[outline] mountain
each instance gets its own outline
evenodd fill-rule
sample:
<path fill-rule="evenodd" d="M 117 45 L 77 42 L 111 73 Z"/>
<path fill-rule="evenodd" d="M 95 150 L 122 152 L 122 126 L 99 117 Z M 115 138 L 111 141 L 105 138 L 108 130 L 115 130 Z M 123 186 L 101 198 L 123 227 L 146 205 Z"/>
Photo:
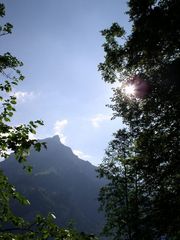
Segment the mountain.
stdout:
<path fill-rule="evenodd" d="M 33 167 L 32 173 L 28 174 L 22 169 L 22 165 L 15 161 L 12 154 L 7 160 L 0 163 L 0 166 L 8 177 L 10 182 L 16 186 L 16 189 L 29 199 L 31 205 L 27 206 L 21 206 L 17 203 L 13 203 L 13 206 L 15 213 L 29 220 L 38 213 L 45 215 L 49 212 L 53 213 L 56 217 L 57 223 L 61 226 L 67 226 L 70 221 L 73 221 L 75 226 L 79 231 L 83 231 L 89 233 L 99 233 L 104 222 L 104 216 L 98 212 L 99 205 L 97 200 L 99 189 L 104 184 L 102 180 L 97 179 L 96 175 L 96 167 L 87 161 L 81 160 L 74 154 L 70 148 L 62 144 L 58 136 L 42 140 L 47 143 L 47 150 L 43 149 L 39 152 L 32 150 L 28 159 L 29 164 Z"/>

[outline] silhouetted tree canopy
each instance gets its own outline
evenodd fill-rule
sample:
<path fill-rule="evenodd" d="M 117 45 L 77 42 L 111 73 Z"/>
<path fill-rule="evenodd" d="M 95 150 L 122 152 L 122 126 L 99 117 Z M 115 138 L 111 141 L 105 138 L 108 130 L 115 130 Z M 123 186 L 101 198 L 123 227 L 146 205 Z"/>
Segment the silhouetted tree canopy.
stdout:
<path fill-rule="evenodd" d="M 153 240 L 165 236 L 169 239 L 176 239 L 180 238 L 180 197 L 180 143 L 179 139 L 180 133 L 180 87 L 179 83 L 180 67 L 180 23 L 179 18 L 180 2 L 173 0 L 156 1 L 150 0 L 146 1 L 128 0 L 129 9 L 128 12 L 132 26 L 132 31 L 130 35 L 126 36 L 124 29 L 114 22 L 109 29 L 102 30 L 102 34 L 106 40 L 103 45 L 105 53 L 105 61 L 98 66 L 105 81 L 119 85 L 114 91 L 111 107 L 114 113 L 114 117 L 122 117 L 123 121 L 127 127 L 125 130 L 120 130 L 115 134 L 115 138 L 110 144 L 103 162 L 98 169 L 100 177 L 106 177 L 111 181 L 100 193 L 101 208 L 105 210 L 107 222 L 104 231 L 107 235 L 112 235 L 114 239 L 146 239 Z M 129 96 L 125 90 L 128 85 L 133 87 L 133 92 Z M 123 166 L 128 166 L 130 175 L 124 174 Z M 129 143 L 129 137 L 122 141 L 123 134 L 130 135 L 131 143 Z M 122 148 L 124 140 L 126 143 L 126 147 Z M 128 183 L 125 188 L 123 184 L 124 181 Z M 126 155 L 128 148 L 132 150 Z"/>

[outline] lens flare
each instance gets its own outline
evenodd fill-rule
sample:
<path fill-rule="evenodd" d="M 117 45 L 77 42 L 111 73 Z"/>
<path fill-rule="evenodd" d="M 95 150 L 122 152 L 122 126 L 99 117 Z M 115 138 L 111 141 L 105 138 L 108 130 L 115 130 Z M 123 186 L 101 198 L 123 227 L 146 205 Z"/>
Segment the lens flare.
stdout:
<path fill-rule="evenodd" d="M 135 86 L 133 84 L 129 84 L 124 87 L 124 92 L 127 96 L 131 96 L 135 95 Z"/>
<path fill-rule="evenodd" d="M 119 83 L 117 88 L 120 89 L 124 96 L 126 96 L 130 99 L 143 99 L 149 95 L 151 93 L 152 89 L 149 83 L 141 78 L 139 75 L 136 75 L 131 78 L 124 81 L 122 81 Z"/>

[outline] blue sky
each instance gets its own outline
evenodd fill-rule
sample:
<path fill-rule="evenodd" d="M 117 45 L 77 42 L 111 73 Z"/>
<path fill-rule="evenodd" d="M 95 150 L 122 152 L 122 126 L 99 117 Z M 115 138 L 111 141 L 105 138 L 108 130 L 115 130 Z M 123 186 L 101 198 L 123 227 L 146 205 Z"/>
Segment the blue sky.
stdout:
<path fill-rule="evenodd" d="M 10 22 L 15 26 L 12 35 L 1 38 L 1 52 L 10 52 L 24 62 L 22 71 L 26 77 L 25 81 L 17 88 L 14 91 L 18 99 L 17 111 L 13 119 L 14 124 L 26 123 L 30 120 L 43 119 L 45 126 L 38 129 L 37 138 L 44 138 L 59 134 L 62 142 L 70 147 L 80 157 L 89 161 L 96 165 L 100 163 L 104 155 L 104 151 L 112 137 L 112 133 L 119 129 L 122 125 L 121 119 L 113 120 L 109 120 L 113 113 L 105 105 L 111 102 L 109 99 L 112 94 L 111 86 L 103 81 L 100 74 L 97 69 L 97 65 L 103 61 L 104 52 L 102 46 L 104 40 L 100 33 L 100 30 L 107 28 L 114 22 L 119 22 L 125 29 L 128 33 L 130 30 L 130 25 L 128 21 L 128 16 L 123 13 L 127 10 L 126 0 L 33 0 L 28 1 L 22 0 L 8 0 L 4 1 L 6 7 L 6 16 L 4 20 Z"/>

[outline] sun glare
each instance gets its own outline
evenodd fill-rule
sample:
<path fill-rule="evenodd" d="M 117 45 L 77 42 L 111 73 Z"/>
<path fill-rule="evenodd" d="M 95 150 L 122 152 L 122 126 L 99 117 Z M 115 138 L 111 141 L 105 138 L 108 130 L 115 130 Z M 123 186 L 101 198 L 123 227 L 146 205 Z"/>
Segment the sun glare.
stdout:
<path fill-rule="evenodd" d="M 124 89 L 124 93 L 129 96 L 131 96 L 135 94 L 135 86 L 131 84 L 129 84 L 125 86 Z"/>

